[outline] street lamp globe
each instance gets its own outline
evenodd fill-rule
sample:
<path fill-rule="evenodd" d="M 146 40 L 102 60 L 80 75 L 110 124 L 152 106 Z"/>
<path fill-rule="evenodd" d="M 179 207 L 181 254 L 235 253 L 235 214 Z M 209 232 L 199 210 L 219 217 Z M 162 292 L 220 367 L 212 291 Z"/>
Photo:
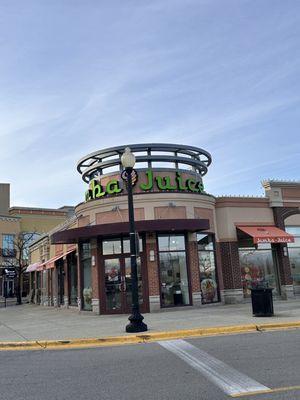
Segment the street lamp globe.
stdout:
<path fill-rule="evenodd" d="M 121 162 L 124 169 L 128 169 L 127 168 L 131 169 L 134 167 L 135 163 L 136 160 L 134 155 L 129 147 L 126 147 L 124 152 L 121 157 Z"/>

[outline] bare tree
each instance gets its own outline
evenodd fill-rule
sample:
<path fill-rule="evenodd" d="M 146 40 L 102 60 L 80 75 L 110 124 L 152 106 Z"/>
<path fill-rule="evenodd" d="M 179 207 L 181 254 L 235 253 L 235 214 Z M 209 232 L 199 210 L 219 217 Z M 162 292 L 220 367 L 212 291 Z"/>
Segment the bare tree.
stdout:
<path fill-rule="evenodd" d="M 23 275 L 27 268 L 29 264 L 29 246 L 32 241 L 36 238 L 37 234 L 36 232 L 29 233 L 27 232 L 20 232 L 14 236 L 14 258 L 10 258 L 10 264 L 9 266 L 14 268 L 16 273 L 16 290 L 17 304 L 22 304 L 22 291 L 21 284 Z"/>

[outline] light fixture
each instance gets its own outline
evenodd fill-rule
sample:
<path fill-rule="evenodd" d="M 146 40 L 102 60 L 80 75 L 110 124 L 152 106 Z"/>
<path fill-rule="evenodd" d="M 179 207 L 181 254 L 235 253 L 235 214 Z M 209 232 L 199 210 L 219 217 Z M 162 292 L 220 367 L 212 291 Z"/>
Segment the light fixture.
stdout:
<path fill-rule="evenodd" d="M 130 168 L 131 169 L 134 167 L 135 163 L 136 160 L 134 155 L 129 147 L 126 147 L 124 152 L 121 157 L 121 162 L 124 169 Z"/>

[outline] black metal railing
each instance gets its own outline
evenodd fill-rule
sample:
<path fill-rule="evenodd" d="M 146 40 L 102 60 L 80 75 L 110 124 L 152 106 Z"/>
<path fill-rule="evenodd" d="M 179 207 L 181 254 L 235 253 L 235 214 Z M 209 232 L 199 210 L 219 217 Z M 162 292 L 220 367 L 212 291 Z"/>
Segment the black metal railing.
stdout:
<path fill-rule="evenodd" d="M 202 176 L 206 174 L 209 166 L 212 161 L 211 154 L 200 148 L 192 146 L 173 144 L 156 143 L 154 144 L 131 144 L 109 148 L 91 153 L 79 160 L 77 167 L 78 172 L 82 175 L 82 179 L 87 183 L 97 175 L 105 175 L 109 170 L 114 169 L 117 171 L 122 169 L 121 162 L 121 157 L 124 152 L 126 147 L 130 147 L 136 158 L 135 169 L 148 167 L 152 168 L 159 164 L 159 168 L 189 169 Z"/>

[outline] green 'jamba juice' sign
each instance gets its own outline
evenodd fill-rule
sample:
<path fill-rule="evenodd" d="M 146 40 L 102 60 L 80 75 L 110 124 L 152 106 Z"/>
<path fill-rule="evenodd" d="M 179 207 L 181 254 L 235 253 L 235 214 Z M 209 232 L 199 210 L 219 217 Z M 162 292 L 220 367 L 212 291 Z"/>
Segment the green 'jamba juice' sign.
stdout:
<path fill-rule="evenodd" d="M 192 178 L 184 179 L 180 173 L 177 170 L 173 179 L 169 176 L 154 176 L 152 169 L 148 169 L 145 174 L 146 174 L 146 181 L 138 185 L 142 192 L 147 192 L 152 191 L 155 187 L 160 191 L 174 191 L 198 193 L 204 193 L 204 187 L 202 181 L 197 180 Z M 86 192 L 85 196 L 85 200 L 88 201 L 101 198 L 108 195 L 113 195 L 121 193 L 123 189 L 121 181 L 114 178 L 107 182 L 105 189 L 100 181 L 95 179 L 92 180 L 89 185 L 89 188 Z"/>

